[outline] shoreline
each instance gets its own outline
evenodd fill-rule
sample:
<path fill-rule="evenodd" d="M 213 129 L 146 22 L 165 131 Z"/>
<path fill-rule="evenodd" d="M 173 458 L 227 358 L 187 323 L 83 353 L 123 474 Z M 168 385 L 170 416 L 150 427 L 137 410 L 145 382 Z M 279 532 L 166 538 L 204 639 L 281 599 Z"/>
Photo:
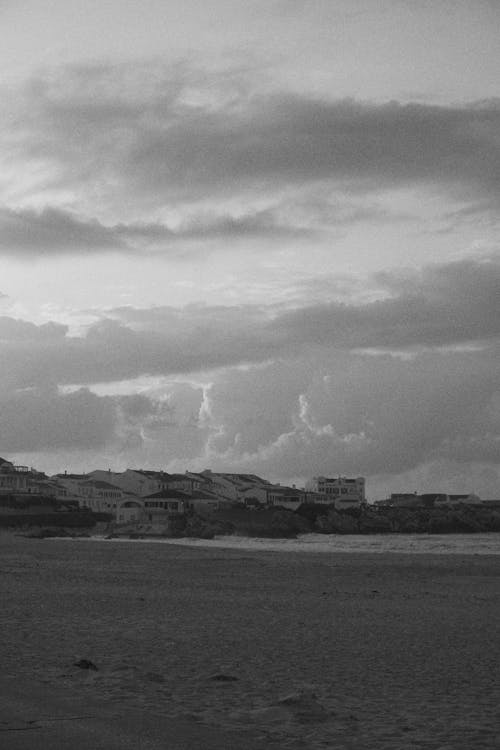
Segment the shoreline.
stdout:
<path fill-rule="evenodd" d="M 313 554 L 408 554 L 423 555 L 427 554 L 446 555 L 500 555 L 500 533 L 492 531 L 472 534 L 384 534 L 342 535 L 308 534 L 300 535 L 295 539 L 272 539 L 264 537 L 247 537 L 236 535 L 221 535 L 213 539 L 175 538 L 148 536 L 130 538 L 126 535 L 109 538 L 103 535 L 52 537 L 47 537 L 48 540 L 64 541 L 145 544 L 155 544 L 194 548 L 281 552 Z"/>

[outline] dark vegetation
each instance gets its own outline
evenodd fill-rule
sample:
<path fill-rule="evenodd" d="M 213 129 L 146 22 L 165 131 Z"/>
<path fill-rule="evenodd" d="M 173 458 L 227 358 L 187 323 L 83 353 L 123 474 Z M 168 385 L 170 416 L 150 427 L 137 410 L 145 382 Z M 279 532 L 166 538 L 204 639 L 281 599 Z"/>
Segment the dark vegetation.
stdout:
<path fill-rule="evenodd" d="M 64 535 L 64 530 L 68 529 L 77 530 L 92 530 L 98 522 L 109 522 L 111 518 L 110 514 L 96 513 L 84 508 L 80 509 L 76 503 L 68 502 L 62 503 L 54 498 L 48 497 L 3 495 L 0 499 L 0 528 L 31 529 L 31 535 L 47 536 Z"/>
<path fill-rule="evenodd" d="M 366 508 L 339 512 L 333 506 L 306 504 L 293 511 L 282 508 L 247 508 L 238 506 L 205 513 L 193 512 L 171 516 L 163 529 L 134 523 L 124 527 L 114 524 L 110 515 L 79 508 L 71 503 L 61 503 L 52 498 L 1 496 L 0 501 L 0 528 L 20 528 L 29 536 L 39 538 L 54 536 L 84 536 L 106 523 L 109 537 L 139 538 L 149 536 L 210 539 L 220 535 L 236 535 L 248 537 L 293 538 L 305 533 L 340 534 L 408 533 L 429 534 L 500 532 L 500 509 L 483 506 L 463 505 L 452 508 L 443 507 L 399 508 L 366 506 Z"/>
<path fill-rule="evenodd" d="M 375 509 L 369 506 L 359 510 L 346 511 L 340 512 L 322 505 L 303 505 L 295 512 L 308 520 L 312 531 L 319 533 L 358 534 L 389 533 L 417 533 L 426 534 L 466 533 L 500 531 L 500 512 L 484 506 L 462 505 L 454 508 L 440 507 L 431 508 L 427 507 L 411 509 L 384 507 Z"/>
<path fill-rule="evenodd" d="M 281 508 L 261 509 L 230 508 L 203 515 L 195 513 L 179 517 L 171 523 L 165 535 L 175 537 L 189 537 L 210 539 L 218 535 L 230 534 L 248 537 L 281 538 L 294 538 L 303 533 L 342 534 L 405 533 L 436 534 L 500 531 L 500 511 L 476 506 L 463 506 L 456 508 L 424 508 L 420 509 L 374 508 L 369 506 L 360 510 L 338 512 L 332 506 L 318 505 L 303 505 L 295 512 Z"/>
<path fill-rule="evenodd" d="M 411 533 L 428 534 L 465 533 L 500 531 L 500 511 L 478 506 L 472 506 L 408 509 L 370 507 L 349 511 L 336 511 L 333 506 L 317 505 L 303 505 L 294 512 L 279 508 L 258 510 L 238 508 L 217 511 L 209 516 L 194 515 L 188 518 L 184 529 L 179 528 L 178 535 L 212 539 L 215 535 L 232 534 L 251 537 L 292 538 L 304 533 L 345 534 Z"/>

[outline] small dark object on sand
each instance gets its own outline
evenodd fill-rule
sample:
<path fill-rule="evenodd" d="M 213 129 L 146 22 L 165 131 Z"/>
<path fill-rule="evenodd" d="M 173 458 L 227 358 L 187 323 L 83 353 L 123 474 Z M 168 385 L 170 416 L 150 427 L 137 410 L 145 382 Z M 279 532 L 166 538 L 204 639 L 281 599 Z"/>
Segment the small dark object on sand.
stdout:
<path fill-rule="evenodd" d="M 238 681 L 237 677 L 221 673 L 217 673 L 217 674 L 212 675 L 209 679 L 213 681 L 222 682 L 233 682 Z"/>
<path fill-rule="evenodd" d="M 316 695 L 313 691 L 305 689 L 291 694 L 281 699 L 278 703 L 290 710 L 295 719 L 302 723 L 310 723 L 326 721 L 330 714 L 326 710 L 318 701 Z"/>
<path fill-rule="evenodd" d="M 80 660 L 74 663 L 74 666 L 84 669 L 95 671 L 98 671 L 98 667 L 91 661 L 87 659 L 80 659 Z"/>

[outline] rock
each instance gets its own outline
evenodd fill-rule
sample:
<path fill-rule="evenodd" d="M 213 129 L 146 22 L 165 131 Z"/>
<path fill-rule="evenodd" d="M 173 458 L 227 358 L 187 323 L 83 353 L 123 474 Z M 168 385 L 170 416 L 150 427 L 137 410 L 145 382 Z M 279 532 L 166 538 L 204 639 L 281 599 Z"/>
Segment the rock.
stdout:
<path fill-rule="evenodd" d="M 163 683 L 165 682 L 165 678 L 161 674 L 150 672 L 149 672 L 145 674 L 145 677 L 148 681 L 156 683 Z"/>
<path fill-rule="evenodd" d="M 326 710 L 318 701 L 315 693 L 309 690 L 303 690 L 284 697 L 279 701 L 279 705 L 286 707 L 293 715 L 296 720 L 302 723 L 309 723 L 325 721 L 328 718 L 329 714 Z"/>
<path fill-rule="evenodd" d="M 228 682 L 233 682 L 238 681 L 238 678 L 234 676 L 222 673 L 217 673 L 208 678 L 212 681 L 223 682 L 227 683 Z"/>
<path fill-rule="evenodd" d="M 77 668 L 95 671 L 98 671 L 98 667 L 91 661 L 87 659 L 81 659 L 74 663 L 74 666 L 79 667 Z"/>
<path fill-rule="evenodd" d="M 252 710 L 248 713 L 247 717 L 240 717 L 255 722 L 262 726 L 262 724 L 281 726 L 288 724 L 291 718 L 290 713 L 285 706 L 275 705 Z"/>

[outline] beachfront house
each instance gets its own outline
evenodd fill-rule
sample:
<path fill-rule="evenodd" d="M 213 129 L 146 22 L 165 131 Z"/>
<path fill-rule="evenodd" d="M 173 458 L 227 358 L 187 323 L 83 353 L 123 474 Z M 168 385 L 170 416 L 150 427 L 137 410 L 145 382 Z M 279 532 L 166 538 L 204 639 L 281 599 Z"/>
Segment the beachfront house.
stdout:
<path fill-rule="evenodd" d="M 249 497 L 255 499 L 264 504 L 266 501 L 266 489 L 271 486 L 271 483 L 257 475 L 220 472 L 216 472 L 206 469 L 198 475 L 210 483 L 209 488 L 220 500 L 244 505 Z"/>
<path fill-rule="evenodd" d="M 25 466 L 18 466 L 7 460 L 0 458 L 0 493 L 10 494 L 23 493 L 29 492 L 30 486 L 30 469 Z"/>
<path fill-rule="evenodd" d="M 350 478 L 342 476 L 334 477 L 316 476 L 306 482 L 306 489 L 319 495 L 322 502 L 334 505 L 336 510 L 342 510 L 359 508 L 366 505 L 365 486 L 365 477 L 360 477 Z"/>
<path fill-rule="evenodd" d="M 125 492 L 138 497 L 144 497 L 167 488 L 168 484 L 169 474 L 165 472 L 161 471 L 142 469 L 127 469 L 122 472 L 114 472 L 102 470 L 95 470 L 89 473 L 89 477 L 99 480 L 106 481 L 120 488 Z"/>
<path fill-rule="evenodd" d="M 267 488 L 266 499 L 266 505 L 273 506 L 278 506 L 290 510 L 295 510 L 303 504 L 307 502 L 307 494 L 305 490 L 301 490 L 294 487 L 290 487 L 279 485 L 274 485 Z"/>
<path fill-rule="evenodd" d="M 120 523 L 127 523 L 133 521 L 139 521 L 143 506 L 141 499 L 136 496 L 109 482 L 94 478 L 94 472 L 87 474 L 60 474 L 53 477 L 68 490 L 68 499 L 76 500 L 81 508 L 87 508 L 96 513 L 105 513 L 112 516 L 114 520 Z"/>
<path fill-rule="evenodd" d="M 144 507 L 143 514 L 143 521 L 147 523 L 160 523 L 166 521 L 173 514 L 177 515 L 185 513 L 188 507 L 189 495 L 181 490 L 167 488 L 143 498 Z"/>

